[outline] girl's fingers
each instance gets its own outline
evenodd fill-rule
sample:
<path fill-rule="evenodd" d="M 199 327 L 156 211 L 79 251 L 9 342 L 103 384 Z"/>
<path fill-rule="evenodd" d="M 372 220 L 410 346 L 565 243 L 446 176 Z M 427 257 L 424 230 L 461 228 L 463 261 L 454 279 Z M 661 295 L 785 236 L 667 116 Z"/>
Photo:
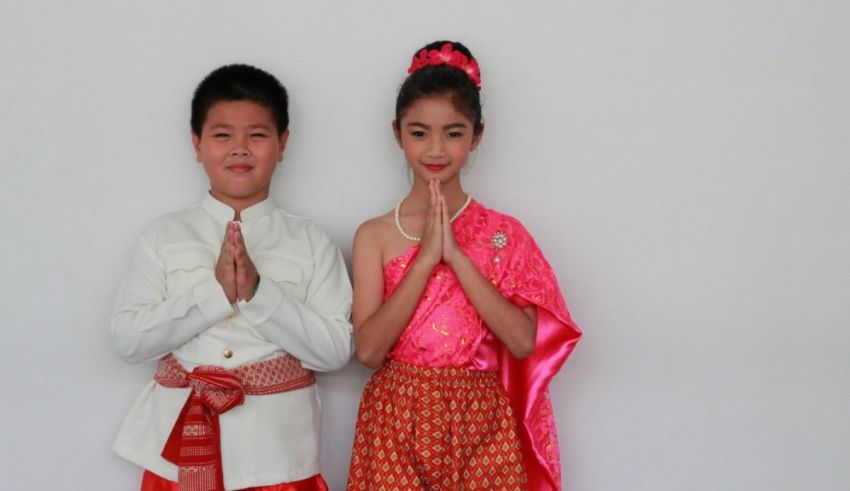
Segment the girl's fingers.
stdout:
<path fill-rule="evenodd" d="M 448 213 L 448 209 L 444 195 L 440 195 L 440 207 L 442 212 L 441 217 L 444 230 L 450 230 L 450 219 Z"/>
<path fill-rule="evenodd" d="M 441 207 L 439 187 L 439 181 L 435 180 L 432 183 L 432 187 L 434 203 L 432 211 L 432 218 L 435 224 L 441 224 Z"/>

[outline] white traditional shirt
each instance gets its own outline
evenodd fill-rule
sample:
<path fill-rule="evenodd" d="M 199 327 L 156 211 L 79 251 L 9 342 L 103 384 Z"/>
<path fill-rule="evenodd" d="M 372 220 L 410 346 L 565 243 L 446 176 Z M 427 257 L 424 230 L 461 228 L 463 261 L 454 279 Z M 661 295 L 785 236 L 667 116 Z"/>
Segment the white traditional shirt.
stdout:
<path fill-rule="evenodd" d="M 318 371 L 336 370 L 347 364 L 353 350 L 350 314 L 352 291 L 340 249 L 311 220 L 287 214 L 268 199 L 241 212 L 241 228 L 248 253 L 262 278 L 252 301 L 230 304 L 213 273 L 228 221 L 234 220 L 234 210 L 209 195 L 197 206 L 162 217 L 149 226 L 140 239 L 130 269 L 120 289 L 110 325 L 117 353 L 129 363 L 157 359 L 171 352 L 189 372 L 198 365 L 215 365 L 230 368 L 290 353 L 307 368 Z M 271 395 L 247 396 L 245 402 L 220 416 L 223 473 L 227 490 L 300 480 L 319 473 L 319 440 L 320 402 L 315 384 L 309 387 Z M 190 394 L 190 389 L 166 388 L 150 381 L 134 403 L 112 447 L 120 456 L 167 479 L 177 481 L 177 467 L 160 456 L 178 416 Z"/>

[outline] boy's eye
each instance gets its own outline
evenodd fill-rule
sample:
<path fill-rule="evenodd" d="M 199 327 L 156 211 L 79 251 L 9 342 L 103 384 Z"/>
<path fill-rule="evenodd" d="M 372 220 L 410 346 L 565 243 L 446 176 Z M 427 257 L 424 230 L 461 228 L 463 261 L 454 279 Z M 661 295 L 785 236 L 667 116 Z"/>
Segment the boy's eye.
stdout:
<path fill-rule="evenodd" d="M 251 136 L 253 138 L 264 138 L 268 136 L 267 134 L 263 133 L 252 133 Z"/>
<path fill-rule="evenodd" d="M 226 138 L 230 136 L 229 135 L 228 133 L 218 132 L 212 135 L 213 137 L 218 139 L 222 138 Z"/>

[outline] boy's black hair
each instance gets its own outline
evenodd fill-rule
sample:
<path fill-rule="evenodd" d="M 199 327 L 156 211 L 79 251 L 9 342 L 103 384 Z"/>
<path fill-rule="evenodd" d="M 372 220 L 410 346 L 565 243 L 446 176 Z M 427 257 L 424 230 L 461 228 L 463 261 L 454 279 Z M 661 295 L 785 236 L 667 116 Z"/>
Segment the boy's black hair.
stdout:
<path fill-rule="evenodd" d="M 476 134 L 483 130 L 481 103 L 478 89 L 465 72 L 457 68 L 446 65 L 436 65 L 420 69 L 409 75 L 402 84 L 397 97 L 395 115 L 396 125 L 400 125 L 403 112 L 418 99 L 437 96 L 448 96 L 457 110 L 467 116 L 473 124 L 473 129 Z M 463 53 L 471 62 L 474 58 L 469 49 L 459 42 L 442 40 L 430 43 L 416 51 L 414 56 L 423 49 L 430 50 L 439 50 L 447 43 L 451 44 L 453 50 Z"/>
<path fill-rule="evenodd" d="M 274 76 L 263 70 L 246 64 L 232 64 L 218 68 L 205 77 L 199 84 L 195 90 L 191 105 L 191 117 L 190 122 L 192 130 L 196 135 L 200 136 L 209 108 L 219 101 L 235 101 L 248 100 L 269 108 L 275 121 L 278 134 L 282 134 L 288 127 L 288 98 L 286 89 Z"/>

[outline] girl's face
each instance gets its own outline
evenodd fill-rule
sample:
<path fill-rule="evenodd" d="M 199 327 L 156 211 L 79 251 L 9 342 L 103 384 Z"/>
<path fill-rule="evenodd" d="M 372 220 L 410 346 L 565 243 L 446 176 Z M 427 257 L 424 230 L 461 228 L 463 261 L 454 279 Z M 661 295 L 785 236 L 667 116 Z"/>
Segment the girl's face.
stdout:
<path fill-rule="evenodd" d="M 460 170 L 465 164 L 471 151 L 475 150 L 482 136 L 482 131 L 474 133 L 472 123 L 469 118 L 455 108 L 449 97 L 437 96 L 415 100 L 402 114 L 401 121 L 397 121 L 393 126 L 396 138 L 405 155 L 406 160 L 413 171 L 416 180 L 426 183 L 432 179 L 439 179 L 443 184 L 458 178 Z"/>

